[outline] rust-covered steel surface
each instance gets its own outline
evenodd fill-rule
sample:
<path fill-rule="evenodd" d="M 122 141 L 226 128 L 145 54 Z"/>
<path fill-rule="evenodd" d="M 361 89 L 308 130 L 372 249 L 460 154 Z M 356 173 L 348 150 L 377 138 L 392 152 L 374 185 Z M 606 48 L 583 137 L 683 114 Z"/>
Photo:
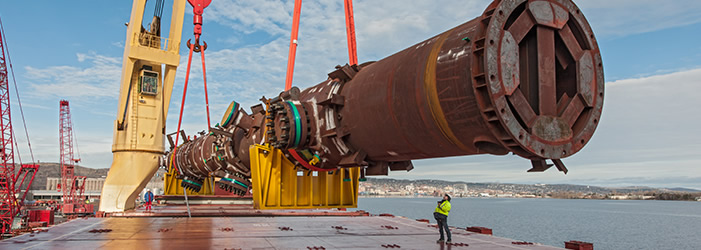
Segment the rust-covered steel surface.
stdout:
<path fill-rule="evenodd" d="M 578 7 L 570 0 L 497 0 L 490 4 L 481 16 L 381 60 L 357 65 L 338 66 L 325 81 L 304 90 L 293 88 L 274 98 L 262 100 L 267 104 L 252 107 L 252 114 L 247 113 L 235 102 L 227 111 L 221 123 L 200 139 L 186 143 L 191 150 L 179 150 L 174 163 L 194 185 L 212 172 L 223 178 L 218 184 L 243 191 L 250 174 L 248 150 L 253 143 L 269 143 L 276 148 L 284 150 L 288 158 L 300 167 L 317 171 L 328 171 L 343 167 L 363 167 L 367 175 L 386 175 L 389 170 L 409 170 L 413 168 L 411 160 L 442 157 L 484 154 L 502 155 L 513 153 L 531 161 L 533 167 L 528 171 L 543 171 L 554 164 L 560 171 L 568 171 L 560 159 L 573 155 L 586 145 L 597 127 L 603 106 L 604 78 L 601 57 L 593 31 Z"/>
<path fill-rule="evenodd" d="M 453 228 L 453 244 L 437 244 L 438 232 L 434 225 L 405 218 L 372 216 L 358 217 L 302 217 L 177 217 L 95 218 L 77 219 L 49 228 L 47 232 L 28 234 L 0 241 L 0 249 L 384 249 L 388 248 L 419 249 L 562 249 L 543 245 L 526 245 L 514 240 L 469 232 L 459 228 Z"/>

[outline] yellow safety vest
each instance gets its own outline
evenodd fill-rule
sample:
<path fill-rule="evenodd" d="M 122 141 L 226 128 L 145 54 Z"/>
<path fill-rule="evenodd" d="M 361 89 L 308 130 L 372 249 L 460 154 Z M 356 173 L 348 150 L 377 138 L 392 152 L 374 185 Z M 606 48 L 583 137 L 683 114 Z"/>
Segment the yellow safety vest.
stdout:
<path fill-rule="evenodd" d="M 447 201 L 445 201 L 437 206 L 435 210 L 435 212 L 437 212 L 444 215 L 448 216 L 449 212 L 450 212 L 451 206 L 450 202 L 446 200 Z"/>

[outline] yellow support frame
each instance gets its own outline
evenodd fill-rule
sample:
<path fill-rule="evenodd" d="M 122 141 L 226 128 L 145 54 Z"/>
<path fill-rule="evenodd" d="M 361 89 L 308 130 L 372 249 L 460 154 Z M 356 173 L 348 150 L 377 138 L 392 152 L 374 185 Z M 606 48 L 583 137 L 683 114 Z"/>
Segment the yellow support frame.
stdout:
<path fill-rule="evenodd" d="M 164 179 L 164 195 L 175 195 L 182 196 L 184 188 L 181 185 L 182 180 L 176 178 L 177 174 L 174 168 L 170 168 L 170 170 L 165 174 Z M 193 192 L 189 190 L 187 192 L 188 195 L 214 195 L 214 177 L 210 176 L 204 180 L 203 186 L 199 192 Z"/>
<path fill-rule="evenodd" d="M 325 208 L 357 208 L 358 189 L 360 172 L 360 168 L 348 168 L 349 181 L 344 181 L 345 170 L 332 171 L 334 173 L 296 169 L 293 163 L 286 159 L 282 152 L 267 145 L 253 145 L 249 149 L 253 187 L 254 208 L 259 209 L 302 209 Z"/>

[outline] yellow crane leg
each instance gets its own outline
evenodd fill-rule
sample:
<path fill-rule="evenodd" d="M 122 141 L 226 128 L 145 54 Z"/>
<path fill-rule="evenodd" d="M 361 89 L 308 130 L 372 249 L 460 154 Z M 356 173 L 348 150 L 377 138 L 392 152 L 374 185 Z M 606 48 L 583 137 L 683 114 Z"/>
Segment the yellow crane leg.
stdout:
<path fill-rule="evenodd" d="M 160 154 L 148 152 L 114 152 L 112 166 L 109 171 L 103 187 L 102 194 L 100 198 L 100 211 L 116 212 L 117 211 L 124 211 L 135 207 L 135 200 L 157 170 Z M 140 183 L 133 183 L 138 180 Z"/>
<path fill-rule="evenodd" d="M 330 172 L 322 172 L 312 171 L 300 168 L 296 168 L 294 164 L 285 158 L 282 152 L 267 145 L 254 145 L 249 148 L 253 188 L 254 206 L 258 209 L 299 209 L 322 208 L 357 208 L 358 189 L 360 173 L 360 168 L 351 168 L 341 169 Z"/>
<path fill-rule="evenodd" d="M 164 153 L 165 124 L 177 68 L 180 62 L 180 46 L 186 0 L 173 0 L 170 24 L 142 27 L 145 12 L 146 0 L 133 0 L 131 16 L 127 28 L 123 60 L 118 110 L 114 126 L 113 161 L 104 184 L 100 200 L 100 211 L 109 212 L 121 212 L 135 207 L 135 200 L 158 169 L 159 159 Z M 169 28 L 168 37 L 160 37 L 165 32 L 160 32 L 160 26 Z M 160 24 L 160 17 L 154 17 L 151 22 Z"/>

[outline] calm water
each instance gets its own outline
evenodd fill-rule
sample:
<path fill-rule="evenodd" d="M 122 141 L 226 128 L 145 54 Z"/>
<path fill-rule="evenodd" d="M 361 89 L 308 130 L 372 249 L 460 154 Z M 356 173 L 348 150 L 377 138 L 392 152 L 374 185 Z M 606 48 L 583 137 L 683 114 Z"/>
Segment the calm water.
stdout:
<path fill-rule="evenodd" d="M 540 243 L 564 248 L 564 241 L 576 240 L 594 243 L 594 249 L 701 249 L 701 202 L 659 201 L 570 200 L 548 199 L 509 199 L 487 198 L 452 198 L 452 208 L 448 221 L 448 225 L 457 227 L 478 226 L 492 228 L 495 236 Z M 430 219 L 434 224 L 432 213 L 438 198 L 359 198 L 358 208 L 374 214 L 387 213 L 417 219 L 423 218 Z"/>

